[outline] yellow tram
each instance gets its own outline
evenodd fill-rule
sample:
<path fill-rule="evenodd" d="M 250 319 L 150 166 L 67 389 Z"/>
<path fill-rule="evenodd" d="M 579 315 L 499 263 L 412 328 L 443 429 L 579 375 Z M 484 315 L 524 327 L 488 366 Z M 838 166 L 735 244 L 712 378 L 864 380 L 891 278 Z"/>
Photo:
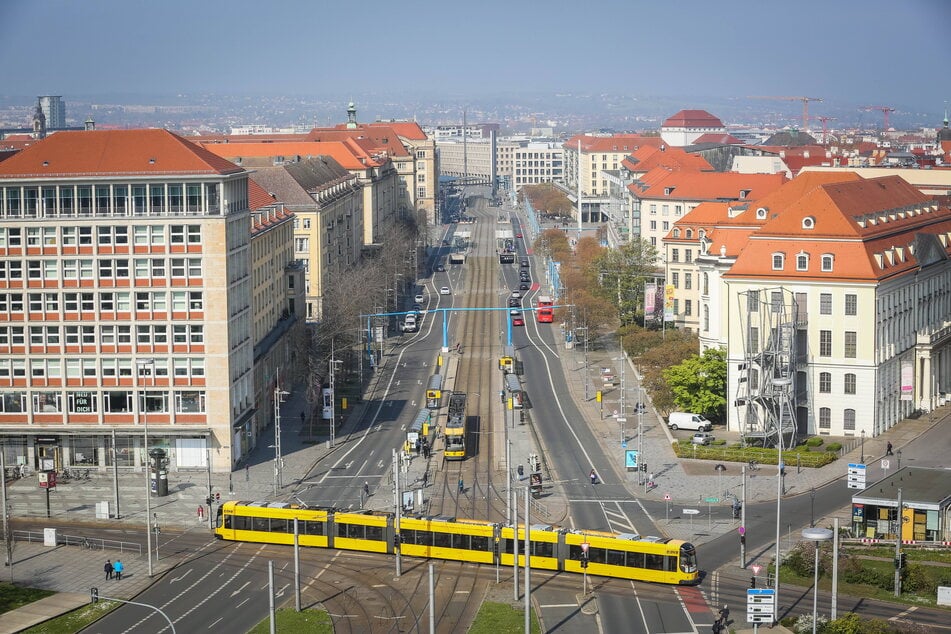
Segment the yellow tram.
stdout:
<path fill-rule="evenodd" d="M 295 518 L 301 545 L 367 552 L 393 554 L 397 550 L 408 556 L 511 566 L 514 559 L 514 535 L 518 536 L 518 563 L 523 566 L 525 528 L 451 517 L 403 517 L 397 529 L 394 515 L 380 512 L 338 512 L 332 509 L 309 509 L 283 503 L 258 503 L 229 501 L 219 507 L 215 537 L 226 540 L 293 545 Z M 579 573 L 584 571 L 582 561 L 587 562 L 587 574 L 676 585 L 695 585 L 701 580 L 694 545 L 680 540 L 596 531 L 573 530 L 549 525 L 532 525 L 530 532 L 530 567 L 552 571 Z"/>

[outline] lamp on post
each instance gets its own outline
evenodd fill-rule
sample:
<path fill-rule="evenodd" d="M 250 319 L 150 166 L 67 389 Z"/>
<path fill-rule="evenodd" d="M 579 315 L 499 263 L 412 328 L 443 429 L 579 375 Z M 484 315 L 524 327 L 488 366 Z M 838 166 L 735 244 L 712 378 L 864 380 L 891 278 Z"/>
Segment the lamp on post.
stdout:
<path fill-rule="evenodd" d="M 774 377 L 771 382 L 774 388 L 780 392 L 779 411 L 779 419 L 777 423 L 777 446 L 778 450 L 777 471 L 777 495 L 776 518 L 776 541 L 775 546 L 776 550 L 774 576 L 774 612 L 776 621 L 779 622 L 779 597 L 781 557 L 781 503 L 783 492 L 783 476 L 784 468 L 782 455 L 784 440 L 783 422 L 785 413 L 785 403 L 787 396 L 787 391 L 792 382 L 790 377 Z"/>
<path fill-rule="evenodd" d="M 148 452 L 148 417 L 147 392 L 144 392 L 139 400 L 140 413 L 144 429 L 143 452 L 146 490 L 146 523 L 147 541 L 148 575 L 151 579 L 153 575 L 153 567 L 151 549 L 151 520 L 152 516 L 151 507 L 151 473 L 150 460 Z M 145 368 L 149 368 L 153 387 L 155 383 L 155 359 L 140 359 L 136 361 L 138 380 L 145 374 Z"/>
<path fill-rule="evenodd" d="M 280 405 L 283 397 L 290 393 L 281 389 L 277 385 L 274 390 L 274 402 L 275 436 L 274 446 L 275 452 L 274 485 L 274 491 L 276 495 L 283 485 L 282 480 L 282 453 L 281 446 Z"/>
<path fill-rule="evenodd" d="M 812 630 L 813 634 L 817 633 L 817 609 L 818 587 L 819 552 L 820 542 L 832 540 L 834 534 L 831 530 L 823 528 L 808 528 L 802 530 L 802 537 L 807 540 L 815 542 L 814 580 L 813 597 Z"/>
<path fill-rule="evenodd" d="M 334 352 L 332 346 L 331 357 L 329 362 L 330 386 L 330 428 L 331 434 L 330 445 L 332 449 L 335 445 L 335 432 L 336 422 L 335 399 L 335 373 L 337 366 L 344 362 L 341 360 L 336 360 L 333 358 Z"/>
<path fill-rule="evenodd" d="M 861 452 L 860 463 L 865 464 L 864 444 L 865 438 L 865 431 L 863 428 L 861 431 Z"/>

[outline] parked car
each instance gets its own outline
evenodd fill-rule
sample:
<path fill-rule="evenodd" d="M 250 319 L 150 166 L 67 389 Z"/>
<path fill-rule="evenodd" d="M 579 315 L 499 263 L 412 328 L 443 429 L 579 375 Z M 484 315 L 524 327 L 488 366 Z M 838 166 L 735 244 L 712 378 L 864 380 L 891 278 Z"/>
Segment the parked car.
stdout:
<path fill-rule="evenodd" d="M 699 432 L 694 434 L 691 440 L 692 444 L 703 445 L 708 445 L 715 439 L 714 435 L 708 432 Z"/>
<path fill-rule="evenodd" d="M 450 295 L 451 291 L 449 287 L 447 286 L 442 286 L 439 291 L 440 295 Z"/>
<path fill-rule="evenodd" d="M 710 431 L 712 428 L 712 423 L 702 415 L 688 412 L 671 412 L 668 418 L 668 425 L 671 430 L 675 430 L 682 429 L 700 431 Z"/>
<path fill-rule="evenodd" d="M 444 265 L 440 263 L 435 266 L 435 271 L 438 272 L 445 272 L 445 267 Z"/>

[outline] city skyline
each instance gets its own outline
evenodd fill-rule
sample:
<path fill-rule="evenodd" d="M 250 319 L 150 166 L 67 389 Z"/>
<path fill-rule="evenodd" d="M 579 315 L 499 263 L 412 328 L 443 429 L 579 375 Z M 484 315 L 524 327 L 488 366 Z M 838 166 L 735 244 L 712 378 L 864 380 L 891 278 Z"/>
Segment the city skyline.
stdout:
<path fill-rule="evenodd" d="M 176 0 L 155 4 L 104 0 L 88 3 L 5 3 L 0 9 L 0 51 L 8 63 L 0 74 L 7 96 L 129 94 L 272 94 L 328 96 L 378 94 L 383 104 L 388 94 L 439 94 L 448 99 L 590 93 L 681 96 L 686 102 L 698 96 L 741 100 L 753 95 L 811 96 L 831 101 L 885 105 L 902 109 L 940 111 L 951 96 L 939 78 L 951 63 L 951 50 L 942 29 L 951 23 L 951 4 L 934 0 L 917 0 L 899 5 L 878 0 L 858 4 L 806 2 L 794 6 L 747 1 L 729 2 L 628 3 L 612 0 L 580 4 L 562 0 L 547 4 L 545 12 L 528 3 L 485 2 L 475 7 L 426 0 L 400 5 L 372 2 L 357 16 L 352 5 L 290 1 L 272 7 L 246 1 L 193 3 Z"/>

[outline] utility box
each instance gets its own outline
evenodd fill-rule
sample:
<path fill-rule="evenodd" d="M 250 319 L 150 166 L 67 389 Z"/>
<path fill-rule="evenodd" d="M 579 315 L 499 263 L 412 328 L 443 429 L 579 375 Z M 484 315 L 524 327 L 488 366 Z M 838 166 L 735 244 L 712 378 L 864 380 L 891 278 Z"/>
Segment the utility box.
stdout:
<path fill-rule="evenodd" d="M 168 496 L 167 452 L 159 448 L 153 448 L 148 453 L 150 458 L 149 463 L 151 493 L 159 497 Z"/>
<path fill-rule="evenodd" d="M 96 503 L 96 519 L 110 519 L 109 505 L 109 501 L 101 501 Z"/>

